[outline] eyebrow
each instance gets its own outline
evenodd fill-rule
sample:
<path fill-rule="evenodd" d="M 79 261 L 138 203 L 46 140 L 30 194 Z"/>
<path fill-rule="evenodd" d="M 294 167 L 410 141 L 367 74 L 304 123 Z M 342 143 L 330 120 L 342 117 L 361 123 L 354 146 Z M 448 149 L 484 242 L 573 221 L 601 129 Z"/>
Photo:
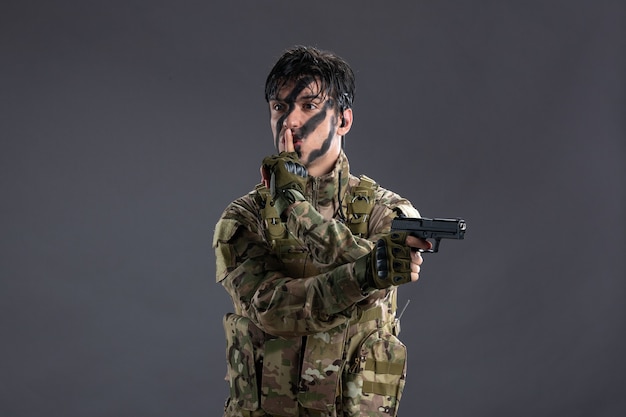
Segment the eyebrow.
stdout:
<path fill-rule="evenodd" d="M 306 100 L 319 99 L 323 101 L 325 99 L 321 93 L 316 93 L 318 94 L 314 94 L 304 95 L 299 97 L 298 96 L 296 100 Z"/>
<path fill-rule="evenodd" d="M 294 101 L 294 102 L 301 101 L 316 100 L 317 99 L 323 102 L 324 101 L 326 100 L 325 96 L 321 93 L 317 93 L 319 94 L 309 94 L 298 96 Z M 271 98 L 269 101 L 287 102 L 286 101 L 287 96 L 283 98 L 279 97 L 274 97 L 276 98 Z"/>

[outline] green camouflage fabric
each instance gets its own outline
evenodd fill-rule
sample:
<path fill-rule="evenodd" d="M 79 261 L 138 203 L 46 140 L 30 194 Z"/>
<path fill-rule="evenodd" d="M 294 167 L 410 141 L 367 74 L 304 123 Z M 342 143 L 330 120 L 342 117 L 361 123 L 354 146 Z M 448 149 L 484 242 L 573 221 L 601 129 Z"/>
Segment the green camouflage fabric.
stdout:
<path fill-rule="evenodd" d="M 228 376 L 233 378 L 229 380 L 230 398 L 237 398 L 237 406 L 247 410 L 256 410 L 260 406 L 258 391 L 256 369 L 255 363 L 262 358 L 262 349 L 264 345 L 264 334 L 246 318 L 233 314 L 227 314 L 223 321 L 227 342 L 227 360 Z"/>
<path fill-rule="evenodd" d="M 387 332 L 376 329 L 366 336 L 366 337 L 358 348 L 353 360 L 348 366 L 345 378 L 345 387 L 343 393 L 343 415 L 352 417 L 369 416 L 395 415 L 397 411 L 405 383 L 406 373 L 406 346 L 391 332 Z"/>
<path fill-rule="evenodd" d="M 333 171 L 323 177 L 310 177 L 305 192 L 306 201 L 293 206 L 284 223 L 289 235 L 277 246 L 261 213 L 265 203 L 261 186 L 234 201 L 225 209 L 215 228 L 213 241 L 216 257 L 216 278 L 230 295 L 235 310 L 224 319 L 227 345 L 227 378 L 230 388 L 230 397 L 225 408 L 224 416 L 395 416 L 405 380 L 406 348 L 397 338 L 398 329 L 395 317 L 397 287 L 380 290 L 368 288 L 364 276 L 355 269 L 355 261 L 369 253 L 379 236 L 389 232 L 392 219 L 401 213 L 410 217 L 419 217 L 418 211 L 404 198 L 379 186 L 374 186 L 375 201 L 368 219 L 366 237 L 355 236 L 347 226 L 352 220 L 342 221 L 341 213 L 347 213 L 347 201 L 360 184 L 359 178 L 350 174 L 348 160 L 342 152 Z"/>

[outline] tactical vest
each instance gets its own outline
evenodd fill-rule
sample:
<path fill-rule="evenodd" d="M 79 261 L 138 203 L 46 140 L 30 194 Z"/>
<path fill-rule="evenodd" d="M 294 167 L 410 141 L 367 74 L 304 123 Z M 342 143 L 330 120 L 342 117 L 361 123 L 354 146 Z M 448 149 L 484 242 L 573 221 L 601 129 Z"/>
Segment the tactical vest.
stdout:
<path fill-rule="evenodd" d="M 398 332 L 397 323 L 387 308 L 377 306 L 360 312 L 354 319 L 326 332 L 305 337 L 284 338 L 265 335 L 249 319 L 232 314 L 225 316 L 224 324 L 229 342 L 228 356 L 231 394 L 239 403 L 230 414 L 227 407 L 226 415 L 252 416 L 269 414 L 279 416 L 298 416 L 302 407 L 308 416 L 337 416 L 338 411 L 346 415 L 360 415 L 362 411 L 379 411 L 394 417 L 403 388 L 406 365 L 406 348 L 396 337 Z M 319 274 L 312 262 L 307 262 L 308 250 L 290 233 L 273 204 L 269 190 L 260 184 L 255 190 L 262 201 L 261 216 L 265 225 L 267 240 L 283 263 L 286 275 L 297 278 Z M 347 226 L 354 235 L 367 238 L 370 215 L 375 204 L 376 182 L 365 176 L 361 176 L 357 185 L 353 186 L 341 205 Z M 396 311 L 395 291 L 391 293 L 392 311 Z M 341 405 L 335 402 L 341 398 Z"/>

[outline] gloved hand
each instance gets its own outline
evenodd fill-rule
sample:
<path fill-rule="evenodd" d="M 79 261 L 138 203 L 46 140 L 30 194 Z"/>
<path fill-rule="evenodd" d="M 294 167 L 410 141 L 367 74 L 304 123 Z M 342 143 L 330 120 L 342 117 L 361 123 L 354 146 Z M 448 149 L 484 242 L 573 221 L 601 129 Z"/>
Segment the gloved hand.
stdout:
<path fill-rule="evenodd" d="M 371 288 L 383 289 L 391 286 L 403 284 L 411 282 L 411 248 L 406 244 L 406 240 L 408 233 L 403 231 L 393 231 L 378 240 L 374 248 L 369 254 L 357 261 L 357 263 L 361 263 L 361 269 L 357 265 L 357 269 L 363 271 L 368 285 Z"/>
<path fill-rule="evenodd" d="M 261 170 L 262 178 L 270 190 L 277 210 L 280 215 L 292 204 L 296 201 L 305 201 L 304 194 L 308 176 L 307 168 L 300 161 L 295 152 L 281 152 L 280 154 L 269 156 L 263 159 Z"/>

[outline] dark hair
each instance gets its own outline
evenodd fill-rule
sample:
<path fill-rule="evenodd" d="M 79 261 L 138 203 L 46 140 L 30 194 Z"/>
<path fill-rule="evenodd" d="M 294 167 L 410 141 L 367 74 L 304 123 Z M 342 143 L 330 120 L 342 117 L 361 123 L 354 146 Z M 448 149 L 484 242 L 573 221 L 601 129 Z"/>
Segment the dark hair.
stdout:
<path fill-rule="evenodd" d="M 303 78 L 310 77 L 318 80 L 320 84 L 320 92 L 327 95 L 335 100 L 339 111 L 351 108 L 354 100 L 355 79 L 353 71 L 347 62 L 332 52 L 320 50 L 314 47 L 296 46 L 285 51 L 271 70 L 266 80 L 265 89 L 265 101 L 275 98 L 280 90 L 285 84 L 297 81 Z"/>

